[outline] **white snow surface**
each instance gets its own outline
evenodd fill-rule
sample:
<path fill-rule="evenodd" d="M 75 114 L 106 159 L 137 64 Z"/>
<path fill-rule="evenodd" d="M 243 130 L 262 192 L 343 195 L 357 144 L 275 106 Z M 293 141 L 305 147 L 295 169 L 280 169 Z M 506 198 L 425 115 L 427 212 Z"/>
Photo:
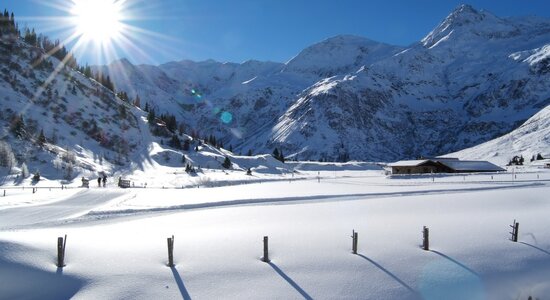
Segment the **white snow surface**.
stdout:
<path fill-rule="evenodd" d="M 547 214 L 550 204 L 544 196 L 550 191 L 550 172 L 536 169 L 519 170 L 515 173 L 421 176 L 385 177 L 379 170 L 332 168 L 319 163 L 319 171 L 301 171 L 305 179 L 299 180 L 289 174 L 276 181 L 210 188 L 165 189 L 160 188 L 118 189 L 113 187 L 57 190 L 40 189 L 33 195 L 30 189 L 8 189 L 0 211 L 0 296 L 9 299 L 301 299 L 525 299 L 529 297 L 544 299 L 550 292 L 550 234 L 547 229 L 550 224 Z M 56 239 L 67 233 L 66 267 L 56 268 Z M 167 267 L 166 237 L 175 236 L 175 268 Z M 515 218 L 521 224 L 518 244 L 509 240 L 509 226 Z M 430 252 L 420 249 L 422 226 L 430 228 Z M 261 262 L 263 236 L 269 236 L 270 263 Z M 351 230 L 359 232 L 358 255 L 351 254 Z M 17 204 L 25 196 L 29 203 Z"/>
<path fill-rule="evenodd" d="M 515 156 L 522 156 L 526 159 L 526 164 L 540 165 L 539 161 L 530 162 L 531 157 L 540 154 L 545 158 L 550 157 L 550 105 L 542 110 L 524 123 L 517 129 L 500 137 L 477 146 L 454 153 L 451 153 L 445 156 L 463 158 L 487 160 L 499 165 L 505 165 Z"/>

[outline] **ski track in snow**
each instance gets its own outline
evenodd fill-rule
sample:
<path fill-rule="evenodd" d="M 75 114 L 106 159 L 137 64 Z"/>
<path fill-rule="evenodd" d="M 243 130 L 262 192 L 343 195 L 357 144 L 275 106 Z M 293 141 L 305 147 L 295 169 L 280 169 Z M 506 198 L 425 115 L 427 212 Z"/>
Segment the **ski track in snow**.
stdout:
<path fill-rule="evenodd" d="M 39 228 L 47 226 L 73 225 L 111 219 L 132 218 L 157 214 L 176 213 L 193 210 L 214 209 L 243 206 L 286 205 L 304 204 L 325 202 L 352 201 L 382 198 L 415 196 L 441 194 L 449 194 L 499 190 L 544 187 L 546 183 L 518 183 L 514 184 L 503 182 L 505 183 L 496 183 L 492 186 L 445 189 L 429 189 L 417 191 L 384 192 L 374 193 L 342 194 L 286 197 L 272 198 L 243 199 L 197 203 L 179 205 L 138 209 L 104 210 L 94 210 L 123 195 L 125 192 L 109 190 L 105 192 L 85 191 L 61 201 L 44 205 L 17 208 L 0 211 L 0 231 L 5 230 Z M 123 203 L 136 197 L 136 193 L 129 193 Z M 342 182 L 346 184 L 359 184 L 351 182 Z"/>
<path fill-rule="evenodd" d="M 96 208 L 122 195 L 124 192 L 109 189 L 99 192 L 86 190 L 80 192 L 75 195 L 59 201 L 42 205 L 31 206 L 12 208 L 0 210 L 0 231 L 8 229 L 30 226 L 40 226 L 40 224 L 55 222 L 76 217 L 83 215 Z"/>

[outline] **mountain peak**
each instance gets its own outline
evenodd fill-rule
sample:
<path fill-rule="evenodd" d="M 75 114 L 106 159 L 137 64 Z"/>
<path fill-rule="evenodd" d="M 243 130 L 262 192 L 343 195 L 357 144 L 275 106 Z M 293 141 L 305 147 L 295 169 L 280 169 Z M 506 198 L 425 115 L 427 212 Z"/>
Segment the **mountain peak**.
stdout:
<path fill-rule="evenodd" d="M 363 37 L 351 35 L 338 35 L 326 39 L 305 49 L 296 56 L 286 63 L 286 71 L 311 74 L 322 77 L 330 77 L 334 75 L 347 73 L 355 71 L 364 65 L 369 65 L 380 58 L 402 50 L 400 47 L 394 46 L 379 42 L 374 41 Z"/>
<path fill-rule="evenodd" d="M 470 5 L 464 4 L 459 6 L 454 10 L 451 13 L 445 20 L 444 23 L 448 25 L 461 26 L 482 21 L 485 16 L 485 12 L 476 10 L 475 8 Z"/>
<path fill-rule="evenodd" d="M 453 36 L 459 36 L 463 40 L 472 40 L 477 37 L 493 38 L 513 36 L 517 29 L 513 24 L 486 11 L 482 10 L 477 10 L 473 7 L 469 5 L 464 4 L 459 6 L 454 10 L 431 32 L 421 41 L 422 45 L 428 48 L 434 47 L 443 42 L 448 40 Z"/>

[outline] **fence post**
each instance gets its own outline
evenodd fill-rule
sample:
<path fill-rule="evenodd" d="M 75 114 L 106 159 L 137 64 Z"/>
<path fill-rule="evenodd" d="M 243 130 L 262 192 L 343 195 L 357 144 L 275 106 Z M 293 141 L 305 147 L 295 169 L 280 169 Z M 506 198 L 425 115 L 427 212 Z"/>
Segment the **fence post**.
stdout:
<path fill-rule="evenodd" d="M 429 251 L 429 228 L 425 226 L 423 228 L 423 248 L 425 251 Z"/>
<path fill-rule="evenodd" d="M 167 238 L 168 250 L 168 266 L 170 267 L 174 267 L 173 256 L 174 238 L 173 234 L 172 237 Z"/>
<path fill-rule="evenodd" d="M 269 256 L 268 241 L 268 236 L 264 236 L 263 239 L 263 254 L 262 261 L 265 262 L 270 262 Z"/>
<path fill-rule="evenodd" d="M 353 230 L 352 233 L 352 252 L 353 254 L 357 254 L 358 238 L 358 233 Z"/>
<path fill-rule="evenodd" d="M 61 268 L 62 268 L 66 265 L 64 263 L 65 253 L 65 249 L 66 245 L 67 235 L 65 235 L 65 238 L 61 237 L 58 237 L 57 244 L 57 251 L 58 261 L 57 266 Z"/>
<path fill-rule="evenodd" d="M 512 235 L 511 241 L 516 242 L 518 241 L 519 229 L 519 223 L 518 221 L 517 223 L 515 219 L 513 225 L 510 225 L 511 229 L 512 227 L 512 232 L 509 233 Z"/>

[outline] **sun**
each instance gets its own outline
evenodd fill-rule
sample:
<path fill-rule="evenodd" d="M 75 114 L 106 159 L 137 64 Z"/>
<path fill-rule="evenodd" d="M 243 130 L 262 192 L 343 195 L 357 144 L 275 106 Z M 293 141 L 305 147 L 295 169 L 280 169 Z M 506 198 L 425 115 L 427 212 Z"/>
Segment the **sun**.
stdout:
<path fill-rule="evenodd" d="M 99 44 L 107 44 L 115 40 L 121 33 L 123 26 L 122 20 L 123 18 L 123 1 L 119 0 L 72 0 L 73 5 L 70 11 L 76 29 L 76 33 L 81 39 Z"/>

